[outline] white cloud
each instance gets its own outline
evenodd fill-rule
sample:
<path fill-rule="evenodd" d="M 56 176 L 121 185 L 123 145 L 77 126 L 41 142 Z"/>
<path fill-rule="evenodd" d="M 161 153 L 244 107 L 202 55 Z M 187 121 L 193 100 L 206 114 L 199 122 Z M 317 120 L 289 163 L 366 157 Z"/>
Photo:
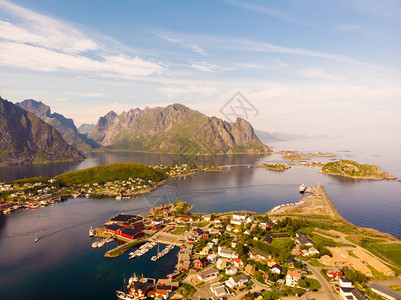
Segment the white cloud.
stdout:
<path fill-rule="evenodd" d="M 162 72 L 164 67 L 156 63 L 143 60 L 137 57 L 131 57 L 123 55 L 115 56 L 104 56 L 102 60 L 94 60 L 84 56 L 73 54 L 57 52 L 52 50 L 20 43 L 8 42 L 0 42 L 0 64 L 7 66 L 37 71 L 50 72 L 61 70 L 78 71 L 92 72 L 95 75 L 112 76 L 117 76 L 123 78 L 131 78 L 137 76 L 145 76 Z"/>
<path fill-rule="evenodd" d="M 189 49 L 194 52 L 202 55 L 206 56 L 207 54 L 203 48 L 202 48 L 198 45 L 194 43 L 189 42 L 174 38 L 169 37 L 164 35 L 159 35 L 161 38 L 170 42 L 177 44 L 186 49 Z"/>
<path fill-rule="evenodd" d="M 98 49 L 99 45 L 77 29 L 70 25 L 52 18 L 42 15 L 6 1 L 0 1 L 0 7 L 15 17 L 13 21 L 19 25 L 4 21 L 0 21 L 0 38 L 21 43 L 27 43 L 47 48 L 61 51 L 69 53 L 78 53 Z"/>
<path fill-rule="evenodd" d="M 80 30 L 69 24 L 34 12 L 6 1 L 0 1 L 0 9 L 6 10 L 10 14 L 14 16 L 13 23 L 5 21 L 0 21 L 0 63 L 5 66 L 44 72 L 51 72 L 63 70 L 78 72 L 91 72 L 95 75 L 106 76 L 116 76 L 122 78 L 130 78 L 138 76 L 146 76 L 160 73 L 167 68 L 163 64 L 145 60 L 136 56 L 130 56 L 105 48 L 95 41 L 89 38 Z M 99 57 L 99 59 L 92 58 Z"/>
<path fill-rule="evenodd" d="M 232 68 L 225 67 L 218 65 L 205 62 L 194 62 L 190 65 L 194 68 L 201 71 L 208 72 L 221 72 L 231 70 L 235 70 Z"/>

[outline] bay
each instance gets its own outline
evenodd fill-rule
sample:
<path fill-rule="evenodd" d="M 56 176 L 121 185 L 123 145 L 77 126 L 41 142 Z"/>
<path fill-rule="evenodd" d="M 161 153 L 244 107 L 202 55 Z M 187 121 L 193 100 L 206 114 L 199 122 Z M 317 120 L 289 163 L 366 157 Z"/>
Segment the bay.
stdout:
<path fill-rule="evenodd" d="M 279 204 L 296 202 L 301 199 L 297 189 L 302 182 L 310 186 L 321 183 L 343 217 L 358 226 L 370 227 L 401 237 L 401 183 L 397 181 L 367 181 L 320 174 L 317 167 L 296 166 L 282 173 L 253 166 L 265 162 L 282 162 L 281 155 L 246 155 L 190 156 L 124 152 L 102 153 L 87 153 L 88 159 L 82 162 L 49 164 L 24 167 L 0 168 L 0 179 L 4 181 L 31 176 L 54 176 L 62 172 L 121 161 L 133 161 L 150 165 L 189 162 L 217 165 L 237 165 L 220 172 L 203 172 L 169 181 L 166 185 L 150 193 L 136 198 L 119 201 L 112 199 L 72 199 L 33 211 L 22 210 L 0 217 L 0 294 L 9 299 L 41 299 L 45 298 L 70 299 L 109 299 L 114 297 L 116 289 L 121 288 L 124 272 L 127 277 L 135 272 L 148 277 L 163 277 L 173 269 L 177 259 L 174 251 L 167 257 L 156 263 L 150 261 L 154 249 L 142 257 L 131 261 L 126 254 L 116 259 L 105 259 L 103 255 L 111 245 L 101 249 L 92 249 L 88 233 L 89 226 L 100 226 L 108 219 L 118 213 L 145 214 L 154 205 L 182 200 L 195 205 L 195 212 L 211 213 L 238 210 L 246 210 L 264 213 Z M 271 144 L 277 150 L 326 151 L 335 153 L 340 158 L 347 158 L 363 163 L 376 163 L 384 170 L 400 178 L 401 169 L 397 159 L 400 148 L 389 147 L 383 142 L 380 147 L 368 147 L 359 142 L 352 145 L 340 140 L 325 141 L 294 141 Z M 39 243 L 33 243 L 35 234 L 39 237 Z M 328 158 L 315 158 L 315 160 L 328 160 Z"/>

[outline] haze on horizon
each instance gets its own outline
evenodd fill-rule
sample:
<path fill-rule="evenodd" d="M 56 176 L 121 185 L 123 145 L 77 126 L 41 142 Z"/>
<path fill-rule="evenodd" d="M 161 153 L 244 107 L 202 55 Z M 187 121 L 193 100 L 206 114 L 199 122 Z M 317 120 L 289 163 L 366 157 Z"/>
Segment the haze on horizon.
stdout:
<path fill-rule="evenodd" d="M 321 134 L 368 137 L 378 135 L 391 136 L 401 140 L 401 21 L 401 2 L 396 0 L 382 1 L 247 1 L 235 0 L 213 1 L 100 1 L 0 0 L 0 96 L 14 102 L 30 98 L 46 103 L 54 111 L 73 119 L 77 126 L 83 123 L 96 123 L 99 117 L 112 110 L 118 113 L 137 107 L 141 108 L 180 103 L 209 115 L 224 118 L 220 110 L 238 90 L 257 108 L 258 114 L 250 114 L 248 119 L 255 128 L 271 132 L 276 131 L 299 134 Z"/>

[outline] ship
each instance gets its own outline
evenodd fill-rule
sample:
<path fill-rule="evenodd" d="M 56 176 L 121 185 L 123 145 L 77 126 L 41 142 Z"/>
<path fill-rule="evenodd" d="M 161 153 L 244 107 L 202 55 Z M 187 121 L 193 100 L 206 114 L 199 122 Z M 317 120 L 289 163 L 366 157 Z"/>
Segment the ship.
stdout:
<path fill-rule="evenodd" d="M 303 184 L 299 187 L 299 191 L 301 194 L 305 192 L 307 187 L 305 184 Z"/>

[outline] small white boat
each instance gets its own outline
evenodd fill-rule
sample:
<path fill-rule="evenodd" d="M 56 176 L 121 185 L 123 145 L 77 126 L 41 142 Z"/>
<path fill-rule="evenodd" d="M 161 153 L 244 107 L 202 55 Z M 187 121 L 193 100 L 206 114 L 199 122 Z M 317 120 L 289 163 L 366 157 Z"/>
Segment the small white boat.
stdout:
<path fill-rule="evenodd" d="M 91 227 L 89 231 L 89 237 L 94 237 L 95 231 L 92 227 Z"/>
<path fill-rule="evenodd" d="M 98 248 L 98 241 L 97 243 L 96 241 L 92 243 L 92 248 Z"/>
<path fill-rule="evenodd" d="M 299 191 L 300 193 L 304 193 L 307 187 L 305 184 L 303 184 L 299 187 Z"/>
<path fill-rule="evenodd" d="M 100 248 L 104 246 L 105 242 L 106 241 L 102 240 L 98 242 L 98 248 Z"/>
<path fill-rule="evenodd" d="M 123 198 L 120 196 L 116 196 L 116 200 L 121 200 Z"/>

